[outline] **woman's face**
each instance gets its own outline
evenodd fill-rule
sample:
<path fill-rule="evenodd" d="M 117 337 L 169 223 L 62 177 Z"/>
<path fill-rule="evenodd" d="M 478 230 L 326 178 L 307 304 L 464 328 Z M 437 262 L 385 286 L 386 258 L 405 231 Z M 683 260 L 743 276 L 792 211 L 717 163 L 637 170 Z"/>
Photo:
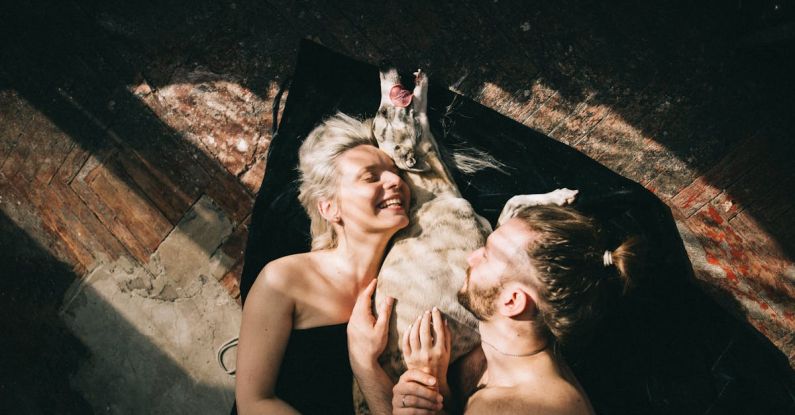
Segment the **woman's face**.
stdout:
<path fill-rule="evenodd" d="M 343 226 L 355 226 L 365 231 L 378 233 L 397 230 L 407 226 L 409 222 L 407 213 L 409 208 L 410 194 L 408 186 L 400 177 L 396 166 L 391 158 L 378 148 L 370 145 L 361 145 L 348 150 L 337 159 L 337 167 L 340 177 L 336 200 Z"/>

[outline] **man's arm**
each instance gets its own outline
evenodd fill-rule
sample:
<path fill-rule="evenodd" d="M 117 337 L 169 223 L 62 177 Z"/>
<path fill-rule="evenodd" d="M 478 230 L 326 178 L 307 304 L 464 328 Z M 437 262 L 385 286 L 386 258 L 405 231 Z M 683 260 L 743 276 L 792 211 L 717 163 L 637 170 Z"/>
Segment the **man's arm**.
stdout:
<path fill-rule="evenodd" d="M 352 365 L 353 372 L 357 383 L 367 403 L 371 413 L 374 415 L 387 415 L 391 414 L 392 389 L 393 385 L 391 380 L 377 361 L 366 364 L 361 364 Z"/>
<path fill-rule="evenodd" d="M 437 388 L 438 383 L 436 379 L 420 370 L 416 369 L 408 369 L 400 378 L 398 382 L 393 389 L 392 408 L 393 415 L 436 415 L 445 414 L 442 403 L 443 399 Z"/>

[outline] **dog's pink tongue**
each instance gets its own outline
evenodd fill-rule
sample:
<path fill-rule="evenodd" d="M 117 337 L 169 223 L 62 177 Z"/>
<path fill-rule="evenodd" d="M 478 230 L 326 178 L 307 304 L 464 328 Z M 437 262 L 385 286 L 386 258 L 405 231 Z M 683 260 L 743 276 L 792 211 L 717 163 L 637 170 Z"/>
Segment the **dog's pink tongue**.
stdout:
<path fill-rule="evenodd" d="M 399 107 L 407 107 L 411 102 L 413 97 L 412 92 L 406 89 L 401 85 L 398 84 L 392 87 L 390 91 L 390 98 L 394 106 Z"/>

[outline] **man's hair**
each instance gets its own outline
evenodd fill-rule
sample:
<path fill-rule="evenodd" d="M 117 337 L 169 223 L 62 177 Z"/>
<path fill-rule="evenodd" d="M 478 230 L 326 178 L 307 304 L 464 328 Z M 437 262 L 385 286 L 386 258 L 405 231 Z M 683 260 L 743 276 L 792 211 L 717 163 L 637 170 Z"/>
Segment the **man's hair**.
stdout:
<path fill-rule="evenodd" d="M 331 225 L 321 215 L 318 209 L 318 201 L 335 199 L 339 181 L 339 173 L 337 167 L 337 160 L 344 152 L 360 145 L 368 145 L 377 146 L 377 141 L 371 136 L 369 121 L 363 122 L 342 113 L 338 113 L 326 120 L 309 133 L 299 150 L 299 164 L 298 169 L 300 174 L 299 199 L 310 219 L 310 230 L 312 238 L 311 250 L 316 250 L 336 247 L 338 242 L 336 233 Z"/>
<path fill-rule="evenodd" d="M 587 339 L 599 317 L 612 283 L 619 280 L 625 293 L 631 286 L 630 274 L 635 275 L 643 242 L 637 237 L 630 238 L 610 252 L 612 264 L 606 266 L 605 252 L 609 250 L 605 245 L 600 227 L 594 220 L 569 207 L 547 206 L 536 206 L 521 211 L 516 215 L 537 235 L 525 248 L 533 272 L 523 272 L 523 279 L 536 288 L 540 296 L 538 304 L 540 326 L 559 344 L 565 346 L 571 344 L 573 339 Z"/>

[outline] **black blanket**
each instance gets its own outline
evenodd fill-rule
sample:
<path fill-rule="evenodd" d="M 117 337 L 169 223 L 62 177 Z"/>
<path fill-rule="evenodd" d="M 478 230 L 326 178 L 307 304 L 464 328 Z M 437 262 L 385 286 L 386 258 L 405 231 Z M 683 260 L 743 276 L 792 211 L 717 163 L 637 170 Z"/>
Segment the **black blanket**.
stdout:
<path fill-rule="evenodd" d="M 692 270 L 669 208 L 642 186 L 617 174 L 575 150 L 435 83 L 430 73 L 429 112 L 433 132 L 445 156 L 462 147 L 484 150 L 506 165 L 506 174 L 491 169 L 467 176 L 448 164 L 462 193 L 479 213 L 494 223 L 505 201 L 515 194 L 544 193 L 563 186 L 581 191 L 574 207 L 599 219 L 606 226 L 613 248 L 628 235 L 643 234 L 649 242 L 648 270 L 634 291 L 613 301 L 593 341 L 566 355 L 599 414 L 721 414 L 725 413 L 760 414 L 793 413 L 793 380 L 785 358 L 761 336 L 723 311 L 695 285 Z M 308 218 L 297 200 L 297 150 L 305 136 L 323 119 L 339 111 L 362 118 L 374 116 L 380 100 L 378 71 L 376 67 L 341 56 L 306 40 L 301 45 L 298 61 L 277 135 L 270 144 L 265 177 L 255 203 L 241 284 L 243 302 L 260 269 L 269 261 L 293 253 L 309 250 Z"/>

